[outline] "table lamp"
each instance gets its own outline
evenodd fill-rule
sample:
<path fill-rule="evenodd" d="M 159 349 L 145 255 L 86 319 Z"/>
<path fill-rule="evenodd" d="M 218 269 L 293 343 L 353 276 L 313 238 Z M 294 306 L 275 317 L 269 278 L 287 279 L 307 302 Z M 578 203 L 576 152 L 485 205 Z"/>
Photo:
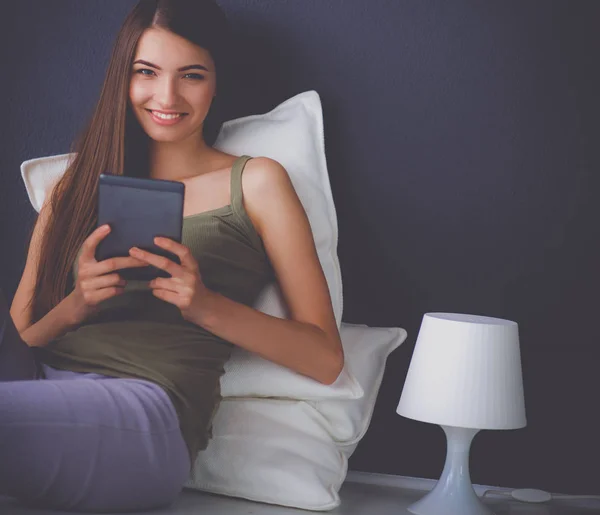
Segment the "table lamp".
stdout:
<path fill-rule="evenodd" d="M 397 410 L 398 414 L 411 419 L 441 425 L 447 440 L 447 455 L 442 475 L 433 490 L 408 508 L 411 513 L 422 515 L 493 515 L 492 511 L 479 500 L 472 486 L 469 471 L 469 452 L 473 438 L 481 429 L 517 429 L 526 425 L 518 331 L 518 325 L 511 321 L 483 316 L 447 313 L 426 313 L 423 319 Z"/>

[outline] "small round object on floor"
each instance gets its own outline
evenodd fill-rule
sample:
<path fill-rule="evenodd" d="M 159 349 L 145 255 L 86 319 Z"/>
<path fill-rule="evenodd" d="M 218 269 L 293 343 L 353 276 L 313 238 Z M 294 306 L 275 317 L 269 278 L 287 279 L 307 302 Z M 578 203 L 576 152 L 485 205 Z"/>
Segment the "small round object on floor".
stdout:
<path fill-rule="evenodd" d="M 550 501 L 552 499 L 552 495 L 548 492 L 542 490 L 534 489 L 529 489 L 517 489 L 512 491 L 511 494 L 514 499 L 524 502 L 533 503 L 541 503 Z"/>

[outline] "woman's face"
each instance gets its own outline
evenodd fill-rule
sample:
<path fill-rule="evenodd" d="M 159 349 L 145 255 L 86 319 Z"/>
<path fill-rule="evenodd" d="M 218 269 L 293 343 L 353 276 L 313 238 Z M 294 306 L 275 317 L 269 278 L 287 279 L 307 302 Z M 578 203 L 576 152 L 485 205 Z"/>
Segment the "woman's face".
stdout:
<path fill-rule="evenodd" d="M 145 31 L 139 40 L 133 65 L 129 93 L 130 104 L 136 117 L 144 130 L 153 140 L 163 142 L 177 142 L 193 137 L 201 137 L 203 124 L 216 91 L 215 65 L 208 51 L 169 31 L 157 28 L 150 28 Z"/>

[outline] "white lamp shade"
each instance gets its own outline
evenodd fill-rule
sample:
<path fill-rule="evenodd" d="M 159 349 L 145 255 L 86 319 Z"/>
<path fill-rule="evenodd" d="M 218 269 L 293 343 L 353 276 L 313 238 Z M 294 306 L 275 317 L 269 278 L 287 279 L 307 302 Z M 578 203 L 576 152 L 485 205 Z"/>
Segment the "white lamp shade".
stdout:
<path fill-rule="evenodd" d="M 482 316 L 447 313 L 426 313 L 423 319 L 398 407 L 397 413 L 408 418 L 436 424 L 477 429 L 514 429 L 524 427 L 526 423 L 518 330 L 518 325 L 512 321 Z"/>

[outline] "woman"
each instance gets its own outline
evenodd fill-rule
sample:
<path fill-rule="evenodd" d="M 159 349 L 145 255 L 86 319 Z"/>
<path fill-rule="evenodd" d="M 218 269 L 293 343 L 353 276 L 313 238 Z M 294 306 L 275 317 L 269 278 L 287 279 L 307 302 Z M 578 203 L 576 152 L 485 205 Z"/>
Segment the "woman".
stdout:
<path fill-rule="evenodd" d="M 229 40 L 226 18 L 214 2 L 207 0 L 141 0 L 127 17 L 118 35 L 96 111 L 73 149 L 77 157 L 49 194 L 34 227 L 25 268 L 9 313 L 5 299 L 0 298 L 0 492 L 31 505 L 78 511 L 123 511 L 148 509 L 172 504 L 188 479 L 197 453 L 206 448 L 212 435 L 212 421 L 220 401 L 220 376 L 234 344 L 328 385 L 337 378 L 345 361 L 325 279 L 316 254 L 309 222 L 283 166 L 268 157 L 233 156 L 212 147 L 207 136 L 216 101 L 226 94 Z M 106 172 L 180 181 L 186 186 L 182 243 L 158 238 L 155 244 L 178 255 L 181 265 L 152 253 L 131 249 L 130 256 L 97 262 L 94 249 L 111 229 L 96 226 L 98 174 Z M 251 307 L 263 286 L 277 279 L 290 310 L 289 321 L 268 316 Z M 123 281 L 117 270 L 149 264 L 169 272 L 170 276 L 147 282 Z"/>

